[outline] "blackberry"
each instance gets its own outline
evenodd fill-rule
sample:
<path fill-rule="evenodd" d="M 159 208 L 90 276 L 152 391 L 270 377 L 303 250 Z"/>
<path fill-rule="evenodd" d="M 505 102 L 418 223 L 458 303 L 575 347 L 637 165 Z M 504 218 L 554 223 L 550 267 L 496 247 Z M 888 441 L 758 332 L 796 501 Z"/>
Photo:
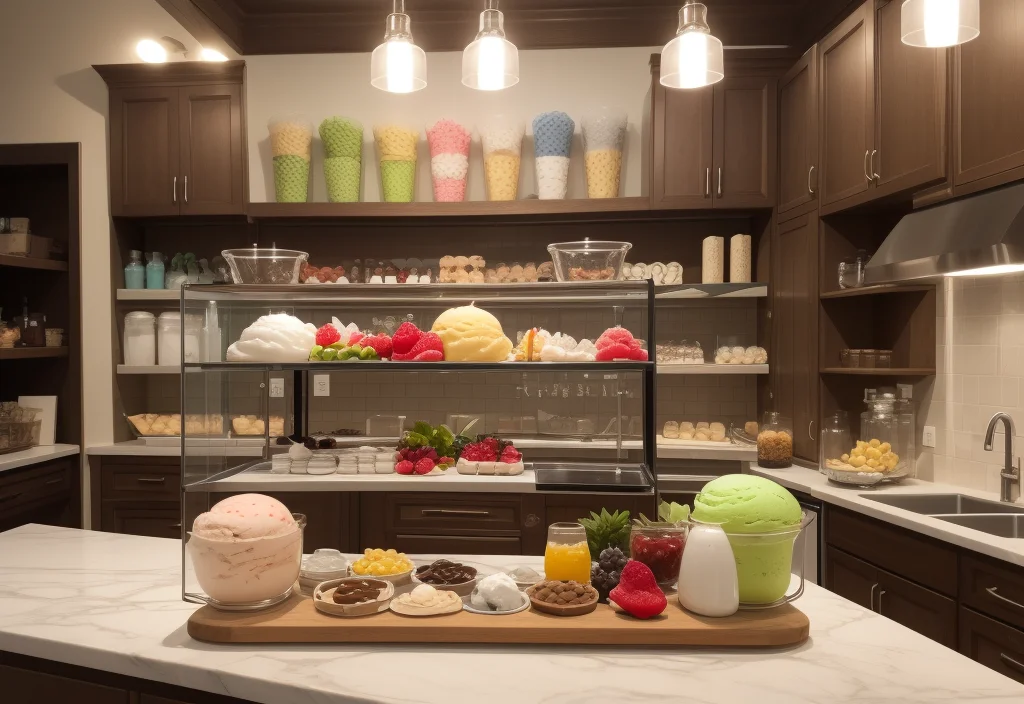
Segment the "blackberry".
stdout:
<path fill-rule="evenodd" d="M 600 603 L 607 603 L 609 592 L 619 584 L 621 572 L 629 560 L 620 548 L 607 548 L 600 552 L 598 561 L 592 562 L 591 577 L 591 583 L 598 592 Z"/>

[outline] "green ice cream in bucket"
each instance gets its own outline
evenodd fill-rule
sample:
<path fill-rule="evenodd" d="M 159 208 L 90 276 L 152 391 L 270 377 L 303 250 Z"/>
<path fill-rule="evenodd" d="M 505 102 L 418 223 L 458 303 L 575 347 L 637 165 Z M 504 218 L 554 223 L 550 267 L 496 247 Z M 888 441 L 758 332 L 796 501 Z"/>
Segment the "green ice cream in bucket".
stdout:
<path fill-rule="evenodd" d="M 803 590 L 803 567 L 802 552 L 798 557 L 800 586 L 796 593 L 787 597 L 793 564 L 794 545 L 803 528 L 813 519 L 813 514 L 805 515 L 795 497 L 782 486 L 768 479 L 752 475 L 734 474 L 720 477 L 708 483 L 695 498 L 692 519 L 720 525 L 729 539 L 737 565 L 740 604 L 749 607 L 765 607 L 787 602 L 799 596 Z"/>

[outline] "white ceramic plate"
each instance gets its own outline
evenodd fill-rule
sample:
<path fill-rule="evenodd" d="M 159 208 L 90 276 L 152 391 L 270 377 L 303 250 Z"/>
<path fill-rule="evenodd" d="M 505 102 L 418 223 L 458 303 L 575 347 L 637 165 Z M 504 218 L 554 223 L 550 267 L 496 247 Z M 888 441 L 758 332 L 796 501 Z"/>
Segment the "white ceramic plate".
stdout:
<path fill-rule="evenodd" d="M 499 611 L 481 610 L 474 607 L 471 602 L 471 596 L 467 596 L 463 597 L 463 609 L 470 613 L 481 615 L 487 615 L 502 616 L 517 613 L 524 611 L 530 607 L 530 599 L 525 593 L 521 592 L 522 604 L 518 607 L 509 611 Z"/>

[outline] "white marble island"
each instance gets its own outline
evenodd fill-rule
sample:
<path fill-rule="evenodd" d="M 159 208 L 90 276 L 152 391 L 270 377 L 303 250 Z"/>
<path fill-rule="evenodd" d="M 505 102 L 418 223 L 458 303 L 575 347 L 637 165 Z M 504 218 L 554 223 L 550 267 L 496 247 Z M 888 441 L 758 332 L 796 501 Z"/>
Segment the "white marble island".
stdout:
<path fill-rule="evenodd" d="M 969 702 L 1024 703 L 1024 687 L 889 620 L 810 584 L 798 605 L 811 619 L 811 640 L 790 650 L 736 650 L 732 651 L 494 647 L 350 646 L 215 646 L 194 641 L 185 633 L 185 621 L 196 607 L 180 601 L 180 543 L 175 541 L 29 525 L 0 535 L 0 650 L 266 703 L 403 702 L 487 702 L 491 703 L 580 702 L 612 698 L 620 702 L 689 701 L 702 704 L 897 703 Z M 539 558 L 468 558 L 499 566 L 540 562 Z"/>

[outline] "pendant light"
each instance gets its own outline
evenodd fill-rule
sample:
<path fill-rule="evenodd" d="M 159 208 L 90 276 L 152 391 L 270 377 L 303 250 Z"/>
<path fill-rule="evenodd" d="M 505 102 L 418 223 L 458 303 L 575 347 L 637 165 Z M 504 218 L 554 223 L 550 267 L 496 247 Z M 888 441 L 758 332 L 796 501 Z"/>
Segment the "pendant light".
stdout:
<path fill-rule="evenodd" d="M 496 91 L 515 86 L 519 81 L 519 62 L 517 47 L 506 39 L 503 26 L 503 14 L 498 9 L 498 0 L 486 0 L 485 10 L 480 15 L 479 30 L 474 41 L 464 50 L 462 64 L 462 83 L 466 86 L 477 90 Z"/>
<path fill-rule="evenodd" d="M 903 43 L 911 46 L 941 48 L 962 44 L 972 40 L 980 35 L 980 0 L 905 0 L 901 8 L 901 37 Z"/>
<path fill-rule="evenodd" d="M 661 55 L 660 83 L 668 88 L 679 89 L 691 89 L 704 87 L 721 81 L 724 77 L 723 43 L 711 34 L 707 19 L 707 9 L 704 4 L 688 0 L 679 12 L 679 23 L 676 36 L 664 48 Z"/>
<path fill-rule="evenodd" d="M 411 20 L 404 10 L 404 0 L 393 0 L 393 12 L 387 16 L 384 42 L 374 50 L 371 59 L 371 85 L 379 89 L 393 93 L 409 93 L 426 88 L 426 56 L 422 49 L 414 44 L 411 32 Z"/>

